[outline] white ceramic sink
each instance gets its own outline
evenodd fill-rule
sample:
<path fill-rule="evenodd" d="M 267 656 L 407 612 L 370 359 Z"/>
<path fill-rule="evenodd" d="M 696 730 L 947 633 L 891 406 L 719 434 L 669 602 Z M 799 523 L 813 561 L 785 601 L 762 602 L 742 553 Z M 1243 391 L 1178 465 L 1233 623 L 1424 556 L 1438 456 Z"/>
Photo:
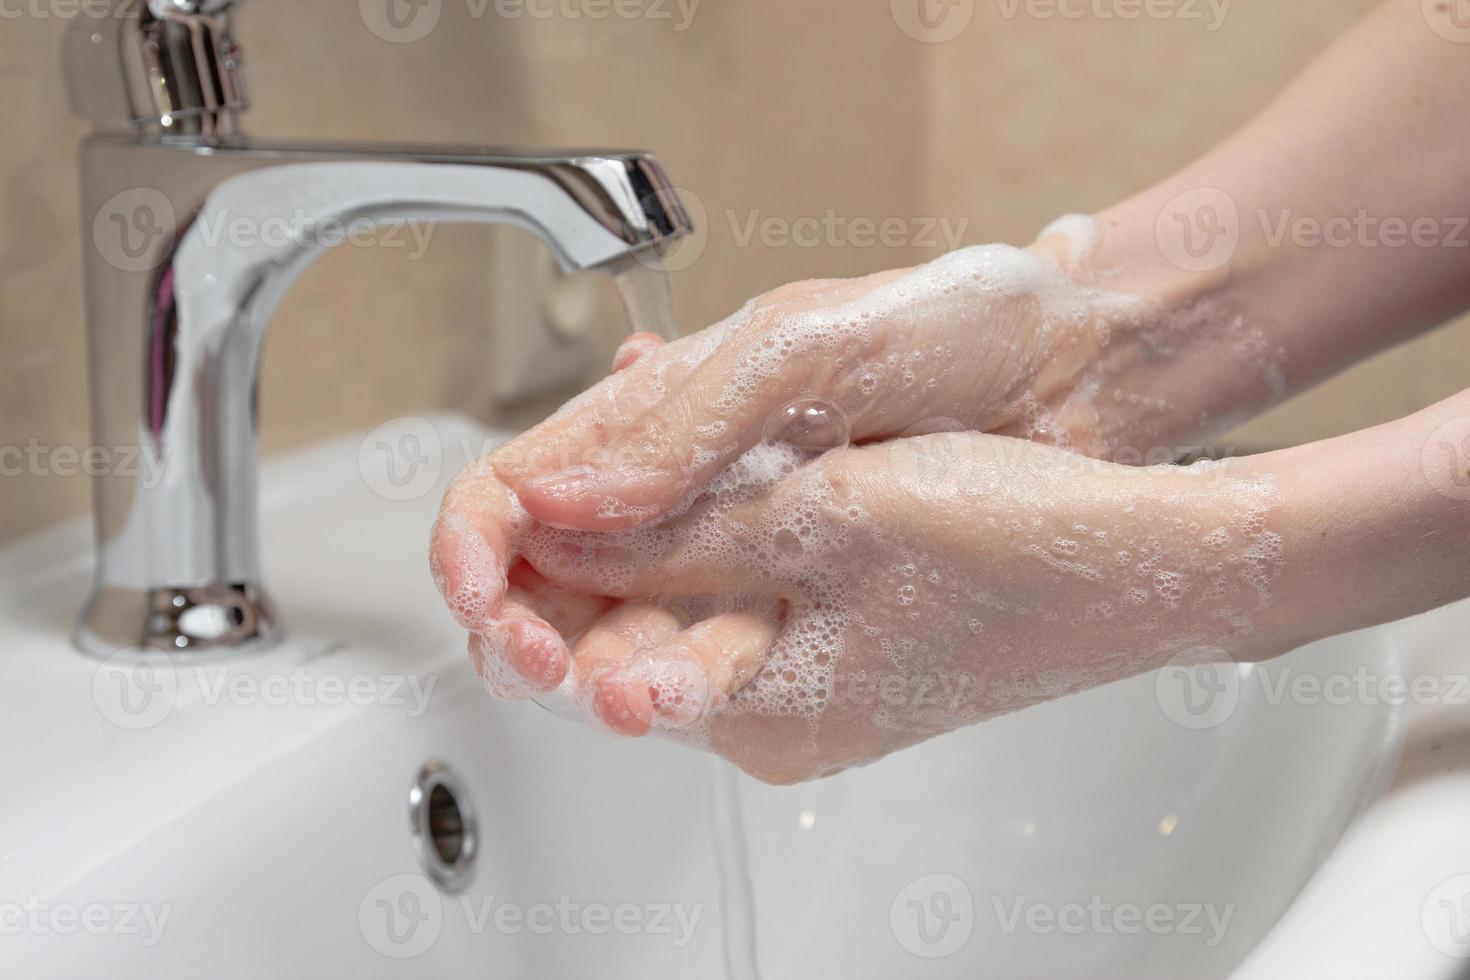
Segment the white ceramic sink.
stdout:
<path fill-rule="evenodd" d="M 100 665 L 71 651 L 65 636 L 84 595 L 90 564 L 89 530 L 80 522 L 0 553 L 0 641 L 9 680 L 0 691 L 0 973 L 7 977 L 394 977 L 697 978 L 753 975 L 774 978 L 1225 978 L 1258 949 L 1394 768 L 1405 712 L 1386 704 L 1275 703 L 1254 675 L 1231 675 L 1239 700 L 1213 727 L 1188 728 L 1169 676 L 1139 678 L 942 738 L 861 770 L 791 789 L 762 786 L 705 756 L 667 743 L 615 741 L 528 704 L 498 704 L 482 693 L 426 572 L 425 541 L 443 483 L 487 437 L 462 420 L 434 418 L 428 476 L 386 489 L 373 457 L 383 438 L 346 440 L 269 464 L 263 472 L 262 542 L 267 578 L 291 634 L 285 646 L 263 656 L 147 674 Z M 458 772 L 478 821 L 479 853 L 466 892 L 442 895 L 423 877 L 410 836 L 407 793 L 421 765 L 433 759 Z M 1399 626 L 1316 644 L 1286 661 L 1297 676 L 1396 670 L 1416 632 Z M 1470 621 L 1464 607 L 1441 614 L 1441 623 Z"/>

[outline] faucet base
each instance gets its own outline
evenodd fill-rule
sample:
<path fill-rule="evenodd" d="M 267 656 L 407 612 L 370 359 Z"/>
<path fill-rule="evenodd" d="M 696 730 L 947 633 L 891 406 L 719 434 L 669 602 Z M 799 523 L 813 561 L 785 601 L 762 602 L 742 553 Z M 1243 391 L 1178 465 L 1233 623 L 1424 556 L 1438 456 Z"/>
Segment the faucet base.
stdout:
<path fill-rule="evenodd" d="M 126 650 L 151 649 L 184 656 L 251 653 L 266 650 L 280 641 L 284 635 L 269 597 L 261 587 L 252 583 L 217 583 L 206 586 L 139 590 L 103 585 L 93 592 L 72 639 L 80 652 L 104 659 Z"/>

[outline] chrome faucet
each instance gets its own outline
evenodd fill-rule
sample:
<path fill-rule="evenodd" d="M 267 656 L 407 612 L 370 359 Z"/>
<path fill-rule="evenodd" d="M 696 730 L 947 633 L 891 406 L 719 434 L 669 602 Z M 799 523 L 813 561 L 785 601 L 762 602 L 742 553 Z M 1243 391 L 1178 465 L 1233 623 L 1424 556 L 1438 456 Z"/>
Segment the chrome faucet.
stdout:
<path fill-rule="evenodd" d="M 239 47 L 231 34 L 231 0 L 106 0 L 105 16 L 80 17 L 68 28 L 64 56 L 72 109 L 95 127 L 80 150 L 94 445 L 137 448 L 155 466 L 116 469 L 95 478 L 94 502 L 98 556 L 95 586 L 73 637 L 81 651 L 102 657 L 137 646 L 187 654 L 262 648 L 280 639 L 280 625 L 259 576 L 256 521 L 257 379 L 261 341 L 276 304 L 301 271 L 332 242 L 320 229 L 350 221 L 450 221 L 517 225 L 540 235 L 566 269 L 617 268 L 637 255 L 663 248 L 692 228 L 687 213 L 657 159 L 644 153 L 608 151 L 524 153 L 484 148 L 289 144 L 246 139 L 238 125 L 246 104 Z M 221 223 L 289 216 L 294 232 L 226 241 L 217 233 Z"/>

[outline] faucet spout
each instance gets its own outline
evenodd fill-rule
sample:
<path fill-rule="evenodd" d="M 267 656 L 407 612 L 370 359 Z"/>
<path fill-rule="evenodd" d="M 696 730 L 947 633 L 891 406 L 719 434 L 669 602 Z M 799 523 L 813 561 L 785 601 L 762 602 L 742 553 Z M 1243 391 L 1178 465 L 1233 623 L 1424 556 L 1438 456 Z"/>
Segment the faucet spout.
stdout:
<path fill-rule="evenodd" d="M 136 465 L 111 467 L 93 480 L 98 559 L 95 586 L 73 637 L 80 650 L 102 657 L 139 646 L 186 654 L 260 648 L 280 637 L 278 620 L 260 578 L 256 533 L 256 394 L 262 338 L 277 304 L 294 280 L 350 223 L 428 220 L 517 225 L 539 235 L 566 269 L 594 269 L 662 247 L 693 229 L 688 214 L 658 161 L 645 153 L 609 151 L 512 152 L 486 148 L 289 144 L 252 141 L 242 134 L 241 117 L 248 108 L 241 47 L 233 35 L 234 0 L 93 0 L 96 16 L 75 19 L 62 47 L 70 106 L 94 128 L 81 147 L 85 254 L 92 420 L 95 445 L 133 451 Z M 253 232 L 244 238 L 223 232 L 242 223 Z"/>
<path fill-rule="evenodd" d="M 205 143 L 142 142 L 98 134 L 83 144 L 84 190 L 92 216 L 147 201 L 177 216 L 178 230 L 141 247 L 152 252 L 136 256 L 98 247 L 87 256 L 94 427 L 98 445 L 136 446 L 149 465 L 97 477 L 95 491 L 99 559 L 95 587 L 74 637 L 82 651 L 101 656 L 140 647 L 191 653 L 264 647 L 281 636 L 277 616 L 260 577 L 256 527 L 257 383 L 262 340 L 278 302 L 302 271 L 341 236 L 325 233 L 353 222 L 423 221 L 513 224 L 539 235 L 566 269 L 594 269 L 666 244 L 690 230 L 689 218 L 658 161 L 642 153 L 585 152 L 521 154 L 471 149 L 256 145 L 239 138 Z M 117 225 L 125 234 L 140 223 L 125 216 Z M 249 236 L 225 234 L 224 228 L 254 228 Z M 285 233 L 261 234 L 271 221 Z M 151 213 L 142 226 L 161 224 Z"/>

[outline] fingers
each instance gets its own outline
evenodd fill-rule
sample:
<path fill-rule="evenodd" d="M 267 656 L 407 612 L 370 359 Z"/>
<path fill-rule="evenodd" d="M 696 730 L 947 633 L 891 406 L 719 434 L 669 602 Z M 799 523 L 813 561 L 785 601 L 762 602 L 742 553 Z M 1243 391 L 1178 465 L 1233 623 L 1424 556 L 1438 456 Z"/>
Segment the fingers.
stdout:
<path fill-rule="evenodd" d="M 483 632 L 470 634 L 468 650 L 471 663 L 487 690 L 496 697 L 508 700 L 518 700 L 555 689 L 566 675 L 569 662 L 569 654 L 562 636 L 548 623 L 534 612 L 518 589 L 510 589 L 503 603 L 504 618 L 487 626 Z"/>
<path fill-rule="evenodd" d="M 535 430 L 465 469 L 448 491 L 432 535 L 430 561 L 434 579 L 459 624 L 481 637 L 473 643 L 473 655 L 489 675 L 502 675 L 495 686 L 510 690 L 516 677 L 530 682 L 534 690 L 543 687 L 558 671 L 565 673 L 565 655 L 546 639 L 546 630 L 555 630 L 554 617 L 538 616 L 528 594 L 565 605 L 567 593 L 554 594 L 536 587 L 508 602 L 507 573 L 521 536 L 530 526 L 525 513 L 497 470 L 537 467 L 539 458 L 566 459 L 599 442 L 607 424 L 632 417 L 654 402 L 665 387 L 665 378 L 690 368 L 699 355 L 700 344 L 688 344 L 682 353 L 667 354 L 661 361 L 654 356 L 665 352 L 661 342 L 645 334 L 630 338 L 621 361 L 634 361 L 618 377 L 608 380 Z"/>
<path fill-rule="evenodd" d="M 559 413 L 524 435 L 467 467 L 454 481 L 445 496 L 431 540 L 430 560 L 433 577 L 457 621 L 470 632 L 483 632 L 499 622 L 498 609 L 506 587 L 505 578 L 516 536 L 528 525 L 524 511 L 510 490 L 502 471 L 516 473 L 557 466 L 599 440 L 606 419 L 618 417 L 610 407 L 619 403 L 621 382 L 647 372 L 650 358 L 642 357 L 637 365 L 582 396 L 585 407 Z M 657 396 L 651 392 L 635 399 L 627 411 L 634 414 Z M 630 397 L 645 389 L 658 387 L 632 385 Z"/>
<path fill-rule="evenodd" d="M 637 332 L 628 337 L 615 352 L 612 367 L 614 373 L 620 372 L 631 366 L 643 357 L 661 348 L 664 344 L 664 339 L 655 334 L 647 332 Z"/>
<path fill-rule="evenodd" d="M 497 619 L 478 633 L 470 634 L 469 654 L 472 665 L 489 692 L 502 699 L 516 700 L 557 689 L 571 666 L 566 637 L 576 637 L 612 607 L 612 600 L 575 594 L 548 581 L 521 562 L 511 569 L 504 598 L 498 609 Z"/>
<path fill-rule="evenodd" d="M 583 463 L 589 454 L 605 444 L 611 433 L 618 431 L 659 401 L 669 387 L 680 383 L 712 346 L 713 337 L 697 334 L 666 345 L 649 334 L 635 334 L 619 349 L 613 374 L 574 398 L 545 421 L 533 427 L 492 454 L 492 464 L 497 474 L 511 485 Z"/>
<path fill-rule="evenodd" d="M 763 593 L 767 590 L 759 567 L 739 558 L 759 547 L 759 524 L 766 512 L 765 495 L 758 487 L 742 505 L 738 516 L 731 512 L 732 503 L 700 502 L 678 517 L 663 523 L 621 532 L 597 533 L 536 526 L 520 538 L 521 553 L 544 575 L 569 589 L 588 594 L 634 599 Z"/>
<path fill-rule="evenodd" d="M 763 345 L 771 339 L 769 331 L 750 323 L 735 333 L 681 383 L 672 387 L 663 399 L 614 434 L 598 454 L 588 456 L 582 463 L 551 474 L 513 482 L 519 497 L 532 516 L 554 526 L 604 532 L 638 526 L 662 516 L 741 454 L 762 440 L 767 420 L 797 394 L 806 390 L 814 359 L 798 356 L 780 356 Z"/>
<path fill-rule="evenodd" d="M 521 603 L 548 623 L 570 642 L 574 641 L 616 604 L 614 599 L 576 592 L 547 579 L 524 561 L 517 561 L 508 574 L 509 589 L 506 596 L 516 595 Z"/>
<path fill-rule="evenodd" d="M 681 625 L 672 612 L 649 604 L 629 603 L 617 607 L 587 631 L 574 649 L 575 672 L 583 710 L 616 734 L 635 736 L 645 734 L 652 725 L 653 709 L 646 685 L 625 685 L 621 680 L 622 674 L 635 660 L 677 633 Z"/>
<path fill-rule="evenodd" d="M 476 464 L 454 481 L 449 490 L 431 535 L 430 562 L 433 578 L 456 620 L 469 631 L 478 633 L 496 622 L 506 586 L 506 575 L 510 558 L 510 542 L 524 516 L 506 488 L 484 465 Z"/>
<path fill-rule="evenodd" d="M 861 279 L 794 283 L 771 294 L 716 329 L 719 345 L 681 380 L 671 380 L 666 394 L 637 417 L 608 427 L 601 450 L 562 470 L 537 476 L 519 474 L 509 477 L 522 503 L 534 517 L 552 526 L 608 532 L 638 526 L 662 517 L 731 462 L 765 438 L 769 424 L 781 425 L 780 412 L 803 396 L 836 397 L 831 372 L 853 375 L 882 346 L 876 337 L 848 322 L 833 322 L 845 305 L 902 276 L 904 269 Z"/>
<path fill-rule="evenodd" d="M 669 631 L 667 620 L 659 625 L 667 633 L 660 641 L 635 649 L 637 643 L 621 649 L 622 660 L 605 660 L 585 668 L 592 695 L 587 701 L 597 720 L 621 735 L 641 736 L 656 727 L 682 731 L 700 721 L 758 674 L 778 633 L 778 619 L 768 611 L 720 613 L 679 632 Z M 583 677 L 582 650 L 579 646 L 577 671 Z"/>

